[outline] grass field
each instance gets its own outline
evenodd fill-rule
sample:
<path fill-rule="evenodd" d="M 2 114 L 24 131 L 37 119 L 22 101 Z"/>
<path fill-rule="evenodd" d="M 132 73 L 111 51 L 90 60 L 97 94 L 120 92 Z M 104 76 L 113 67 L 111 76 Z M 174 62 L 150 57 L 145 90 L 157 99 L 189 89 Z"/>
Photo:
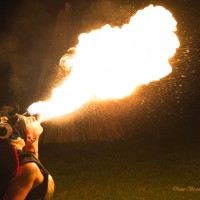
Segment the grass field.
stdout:
<path fill-rule="evenodd" d="M 190 141 L 185 140 L 181 141 L 171 139 L 167 141 L 161 140 L 152 140 L 147 138 L 135 139 L 113 142 L 96 142 L 80 143 L 54 144 L 43 144 L 40 148 L 41 152 L 40 159 L 46 167 L 51 173 L 55 180 L 56 188 L 53 200 L 63 200 L 67 199 L 72 200 L 179 200 L 183 199 L 188 200 L 196 200 L 200 199 L 200 158 L 199 156 L 200 148 L 198 144 L 198 140 Z"/>

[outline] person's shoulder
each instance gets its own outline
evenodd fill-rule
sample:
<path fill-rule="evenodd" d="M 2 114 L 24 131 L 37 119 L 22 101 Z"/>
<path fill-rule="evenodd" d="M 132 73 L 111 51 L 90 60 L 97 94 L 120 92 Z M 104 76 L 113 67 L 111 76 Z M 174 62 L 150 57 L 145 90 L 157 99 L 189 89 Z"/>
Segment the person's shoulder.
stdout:
<path fill-rule="evenodd" d="M 32 174 L 40 172 L 40 170 L 36 163 L 34 162 L 30 162 L 23 164 L 19 166 L 19 173 L 26 174 Z"/>
<path fill-rule="evenodd" d="M 26 186 L 30 184 L 32 185 L 35 181 L 36 177 L 38 176 L 38 172 L 39 170 L 37 166 L 34 162 L 30 163 L 27 163 L 20 165 L 17 171 L 17 173 L 13 180 L 13 184 L 16 185 L 14 184 L 19 184 L 24 187 L 28 187 Z"/>

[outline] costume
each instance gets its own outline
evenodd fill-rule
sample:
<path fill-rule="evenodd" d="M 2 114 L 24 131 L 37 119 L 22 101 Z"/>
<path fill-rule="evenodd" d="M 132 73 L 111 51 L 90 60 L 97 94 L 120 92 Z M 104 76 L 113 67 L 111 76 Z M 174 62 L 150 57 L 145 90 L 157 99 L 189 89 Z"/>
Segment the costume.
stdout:
<path fill-rule="evenodd" d="M 18 151 L 19 163 L 19 165 L 22 165 L 26 163 L 33 162 L 37 164 L 37 165 L 40 169 L 42 174 L 43 174 L 44 178 L 43 182 L 38 186 L 30 191 L 25 199 L 26 200 L 43 200 L 47 191 L 48 185 L 48 178 L 49 172 L 45 169 L 41 163 L 34 155 L 34 154 L 21 151 Z"/>

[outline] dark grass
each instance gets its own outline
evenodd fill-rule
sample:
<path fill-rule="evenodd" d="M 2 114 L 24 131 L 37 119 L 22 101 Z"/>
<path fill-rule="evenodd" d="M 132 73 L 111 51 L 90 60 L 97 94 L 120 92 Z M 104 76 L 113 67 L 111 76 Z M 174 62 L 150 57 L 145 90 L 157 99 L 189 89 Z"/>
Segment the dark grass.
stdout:
<path fill-rule="evenodd" d="M 40 149 L 41 152 L 40 157 L 41 160 L 54 177 L 56 188 L 53 199 L 88 200 L 166 200 L 178 200 L 183 199 L 192 200 L 196 200 L 200 199 L 200 191 L 193 190 L 200 190 L 200 160 L 199 156 L 200 148 L 198 144 L 198 138 L 188 138 L 184 139 L 179 137 L 167 139 L 154 139 L 150 137 L 136 137 L 128 140 L 109 142 L 98 142 L 55 144 L 41 144 Z M 186 190 L 184 191 L 176 191 L 178 190 Z"/>

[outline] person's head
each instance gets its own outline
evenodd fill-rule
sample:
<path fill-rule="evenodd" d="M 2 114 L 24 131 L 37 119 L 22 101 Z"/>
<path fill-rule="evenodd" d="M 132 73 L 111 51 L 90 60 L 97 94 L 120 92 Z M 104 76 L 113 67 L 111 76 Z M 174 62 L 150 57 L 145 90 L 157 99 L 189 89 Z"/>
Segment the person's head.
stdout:
<path fill-rule="evenodd" d="M 1 117 L 0 120 L 0 139 L 5 139 L 9 140 L 12 145 L 17 149 L 22 149 L 23 147 L 32 143 L 37 139 L 38 139 L 41 134 L 43 130 L 41 126 L 37 120 L 36 121 L 35 117 L 27 117 L 20 115 L 16 114 L 9 118 L 5 117 Z"/>
<path fill-rule="evenodd" d="M 25 145 L 23 149 L 25 151 L 30 151 L 34 150 L 33 146 L 36 144 L 37 145 L 39 138 L 43 131 L 43 129 L 39 122 L 35 119 L 36 118 L 32 116 L 30 117 L 23 117 L 24 123 L 25 121 L 26 129 L 26 138 Z"/>

